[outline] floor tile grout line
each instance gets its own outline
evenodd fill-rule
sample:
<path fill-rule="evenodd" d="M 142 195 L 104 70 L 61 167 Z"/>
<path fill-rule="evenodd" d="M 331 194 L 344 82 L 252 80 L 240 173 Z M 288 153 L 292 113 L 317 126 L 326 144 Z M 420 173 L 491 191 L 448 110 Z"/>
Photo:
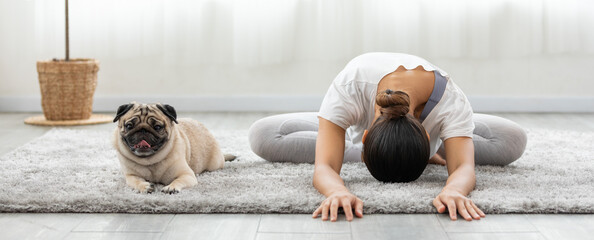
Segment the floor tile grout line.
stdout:
<path fill-rule="evenodd" d="M 446 233 L 447 236 L 447 232 L 441 221 L 439 219 L 438 214 L 434 214 L 436 213 L 432 214 L 433 216 L 439 224 L 439 227 L 440 225 L 442 231 Z M 449 237 L 448 238 L 449 240 Z"/>
<path fill-rule="evenodd" d="M 449 232 L 446 231 L 446 233 L 459 233 L 464 234 L 481 233 L 487 233 L 491 234 L 496 233 L 540 233 L 540 231 L 474 231 L 476 232 L 468 231 L 463 231 L 459 232 L 455 231 Z"/>
<path fill-rule="evenodd" d="M 155 235 L 156 239 L 162 239 L 164 235 L 164 232 L 68 232 L 68 233 L 64 235 L 61 239 L 69 239 L 70 236 L 74 234 L 85 234 L 100 233 L 104 234 L 107 233 L 111 234 L 112 233 L 120 233 L 124 234 L 133 233 L 139 233 L 146 234 Z"/>
<path fill-rule="evenodd" d="M 291 231 L 283 232 L 272 232 L 266 231 L 264 232 L 257 232 L 259 233 L 276 234 L 329 234 L 334 235 L 345 234 L 349 234 L 349 232 L 295 232 Z"/>
<path fill-rule="evenodd" d="M 478 234 L 486 233 L 489 234 L 498 234 L 505 233 L 509 234 L 524 233 L 535 233 L 539 236 L 544 240 L 550 240 L 550 238 L 549 238 L 541 232 L 539 231 L 534 231 L 532 232 L 475 232 Z M 472 232 L 468 232 L 467 234 L 472 234 Z M 448 237 L 449 239 L 449 235 L 448 233 Z"/>
<path fill-rule="evenodd" d="M 84 214 L 83 216 L 77 224 L 72 229 L 71 228 L 69 232 L 75 232 L 74 230 L 79 226 L 81 225 L 79 224 L 83 224 L 81 223 L 91 215 L 88 214 Z"/>
<path fill-rule="evenodd" d="M 447 239 L 452 239 L 452 236 L 449 235 L 454 234 L 484 234 L 488 235 L 505 234 L 514 234 L 531 233 L 535 233 L 543 239 L 545 240 L 549 240 L 540 232 L 536 231 L 533 231 L 529 232 L 446 232 Z"/>
<path fill-rule="evenodd" d="M 69 233 L 164 233 L 164 231 L 128 231 L 115 231 L 111 230 L 113 231 L 72 231 Z"/>
<path fill-rule="evenodd" d="M 542 239 L 546 240 L 551 239 L 546 236 L 546 235 L 539 231 L 539 233 L 538 231 L 539 235 L 543 238 Z"/>
<path fill-rule="evenodd" d="M 173 220 L 177 214 L 162 214 L 165 215 L 172 215 L 164 229 L 159 231 L 127 231 L 129 230 L 121 231 L 79 231 L 74 230 L 85 220 L 90 216 L 95 215 L 102 215 L 106 214 L 113 215 L 113 214 L 117 215 L 121 214 L 126 215 L 144 215 L 146 214 L 128 213 L 80 213 L 84 215 L 84 218 L 81 219 L 77 225 L 70 230 L 70 232 L 77 233 L 84 233 L 101 232 L 112 233 L 116 232 L 128 233 L 126 232 L 133 233 L 162 233 L 166 232 L 169 225 Z M 52 214 L 56 214 L 54 213 L 49 213 Z"/>
<path fill-rule="evenodd" d="M 168 222 L 166 226 L 162 232 L 163 233 L 165 233 L 169 228 L 171 224 L 174 220 L 179 214 L 175 213 Z"/>
<path fill-rule="evenodd" d="M 262 218 L 262 214 L 259 214 L 259 218 L 255 233 L 254 234 L 253 240 L 256 240 L 259 233 L 260 232 L 259 229 Z"/>
<path fill-rule="evenodd" d="M 353 237 L 352 225 L 352 221 L 350 221 L 348 222 L 349 226 L 349 231 L 350 238 L 351 240 L 355 239 Z"/>
<path fill-rule="evenodd" d="M 445 233 L 462 234 L 477 234 L 484 233 L 493 234 L 504 233 L 508 234 L 519 233 L 540 233 L 540 231 L 479 231 L 475 232 L 447 232 Z"/>
<path fill-rule="evenodd" d="M 546 239 L 546 237 L 544 235 L 541 231 L 539 227 L 534 224 L 531 219 L 528 215 L 529 214 L 522 214 L 530 225 L 539 232 L 539 234 L 543 236 L 544 237 L 545 237 L 544 239 Z"/>
<path fill-rule="evenodd" d="M 442 221 L 439 220 L 439 214 L 433 213 L 435 214 L 432 214 L 434 218 L 437 220 L 442 231 L 446 236 L 447 239 L 451 240 L 449 233 L 447 232 L 442 222 Z"/>
<path fill-rule="evenodd" d="M 169 221 L 168 221 L 167 225 L 171 224 L 171 222 L 180 214 L 177 213 L 173 213 L 175 214 L 171 214 L 173 215 Z"/>

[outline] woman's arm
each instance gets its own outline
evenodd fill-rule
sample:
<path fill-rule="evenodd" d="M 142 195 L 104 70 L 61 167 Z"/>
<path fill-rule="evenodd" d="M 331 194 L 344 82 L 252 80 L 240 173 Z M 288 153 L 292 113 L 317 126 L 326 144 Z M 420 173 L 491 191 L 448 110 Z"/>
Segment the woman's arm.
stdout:
<path fill-rule="evenodd" d="M 341 169 L 344 155 L 345 141 L 345 130 L 339 126 L 323 118 L 319 118 L 319 127 L 316 145 L 315 166 L 313 180 L 313 185 L 319 192 L 327 197 L 314 212 L 312 217 L 316 218 L 320 214 L 322 214 L 322 220 L 327 220 L 330 212 L 330 221 L 336 221 L 339 207 L 342 207 L 349 222 L 353 219 L 352 207 L 355 207 L 355 216 L 362 217 L 363 202 L 358 198 L 349 192 L 339 174 Z"/>
<path fill-rule="evenodd" d="M 474 188 L 476 182 L 474 168 L 474 146 L 471 138 L 465 137 L 456 137 L 447 139 L 444 143 L 446 152 L 447 166 L 449 176 L 446 185 L 438 196 L 434 199 L 433 203 L 437 210 L 441 213 L 445 212 L 447 206 L 451 220 L 456 220 L 457 216 L 457 212 L 465 219 L 469 221 L 473 219 L 479 219 L 485 215 L 470 199 L 466 197 Z"/>

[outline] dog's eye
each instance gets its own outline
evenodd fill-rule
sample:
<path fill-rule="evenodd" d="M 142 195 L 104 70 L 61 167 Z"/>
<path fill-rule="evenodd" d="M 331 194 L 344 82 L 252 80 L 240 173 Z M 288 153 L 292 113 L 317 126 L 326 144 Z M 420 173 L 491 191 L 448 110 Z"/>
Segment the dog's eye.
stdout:
<path fill-rule="evenodd" d="M 162 126 L 158 125 L 155 125 L 154 128 L 157 132 L 158 131 L 162 129 Z"/>
<path fill-rule="evenodd" d="M 133 127 L 134 126 L 130 123 L 127 123 L 125 126 L 126 130 L 131 130 Z"/>

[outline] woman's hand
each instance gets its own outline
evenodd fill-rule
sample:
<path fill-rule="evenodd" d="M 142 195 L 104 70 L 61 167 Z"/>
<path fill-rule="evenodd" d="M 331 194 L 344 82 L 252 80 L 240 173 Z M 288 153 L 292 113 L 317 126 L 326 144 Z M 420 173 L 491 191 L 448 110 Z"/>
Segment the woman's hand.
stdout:
<path fill-rule="evenodd" d="M 317 218 L 322 213 L 322 220 L 324 221 L 328 220 L 328 216 L 330 213 L 330 221 L 334 222 L 337 220 L 338 208 L 342 207 L 345 213 L 347 222 L 353 220 L 353 207 L 355 210 L 355 215 L 360 218 L 364 217 L 363 216 L 363 201 L 351 193 L 347 191 L 339 191 L 332 194 L 326 198 L 314 212 L 312 217 Z"/>
<path fill-rule="evenodd" d="M 444 189 L 438 196 L 434 199 L 433 204 L 439 213 L 444 213 L 447 207 L 450 217 L 453 221 L 457 219 L 457 211 L 466 221 L 471 221 L 472 219 L 479 220 L 486 215 L 468 198 L 462 194 L 456 191 Z"/>

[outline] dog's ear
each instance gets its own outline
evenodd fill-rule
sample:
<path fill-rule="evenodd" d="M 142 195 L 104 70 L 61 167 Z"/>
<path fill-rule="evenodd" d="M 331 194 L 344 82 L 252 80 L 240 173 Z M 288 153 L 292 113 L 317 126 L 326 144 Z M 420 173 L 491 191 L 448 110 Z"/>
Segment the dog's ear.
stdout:
<path fill-rule="evenodd" d="M 166 116 L 170 118 L 173 122 L 178 123 L 176 119 L 177 117 L 177 115 L 175 109 L 171 106 L 167 104 L 157 104 L 157 106 Z"/>
<path fill-rule="evenodd" d="M 125 104 L 120 106 L 117 111 L 116 115 L 113 121 L 113 122 L 117 122 L 120 118 L 122 116 L 128 112 L 134 105 L 133 103 L 128 103 L 130 104 Z"/>

